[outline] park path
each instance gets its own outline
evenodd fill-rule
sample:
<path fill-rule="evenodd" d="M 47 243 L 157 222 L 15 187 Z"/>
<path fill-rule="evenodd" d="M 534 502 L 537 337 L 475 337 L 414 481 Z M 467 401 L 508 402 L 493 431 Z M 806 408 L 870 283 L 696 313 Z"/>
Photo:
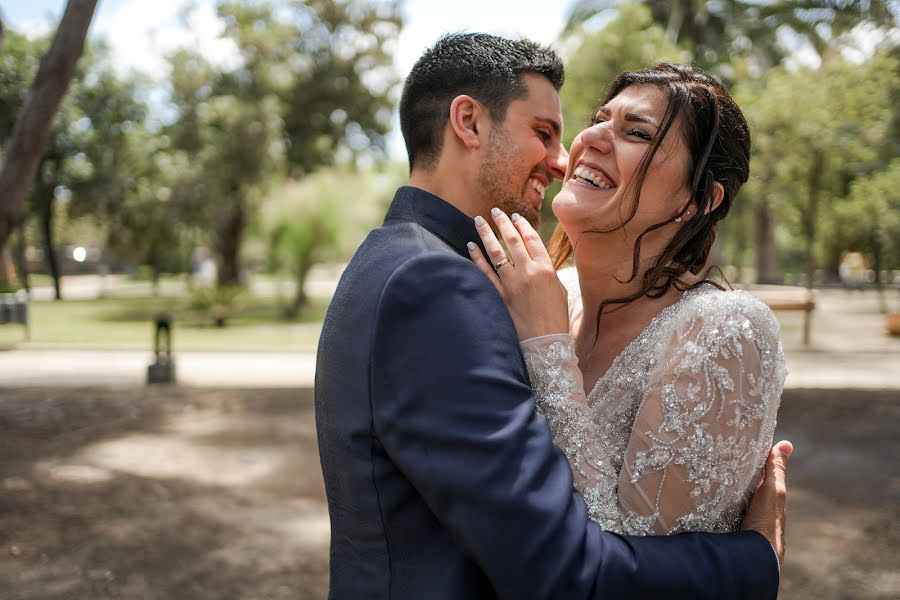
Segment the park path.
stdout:
<path fill-rule="evenodd" d="M 121 388 L 139 386 L 145 383 L 147 366 L 152 360 L 151 353 L 136 351 L 64 350 L 11 350 L 0 353 L 0 387 L 106 387 Z M 252 388 L 309 388 L 314 383 L 315 355 L 311 353 L 209 352 L 186 352 L 176 355 L 177 383 L 193 387 Z M 790 371 L 786 383 L 788 389 L 900 389 L 900 353 L 796 351 L 788 351 L 787 360 Z"/>
<path fill-rule="evenodd" d="M 900 390 L 900 338 L 887 336 L 875 293 L 831 289 L 818 291 L 814 315 L 812 343 L 808 348 L 801 342 L 802 312 L 778 312 L 789 372 L 786 384 L 787 389 L 873 389 Z M 145 384 L 147 366 L 152 360 L 151 352 L 73 347 L 43 347 L 32 344 L 23 344 L 14 348 L 0 351 L 0 387 L 58 386 L 63 387 L 103 386 L 128 387 Z M 195 387 L 309 388 L 314 383 L 315 355 L 311 352 L 178 352 L 176 347 L 177 378 L 180 384 Z M 67 297 L 95 297 L 104 290 L 149 293 L 149 289 L 138 289 L 111 276 L 105 280 L 94 276 L 67 277 Z M 322 267 L 312 273 L 308 293 L 327 298 L 333 291 L 341 269 Z M 261 280 L 253 284 L 255 293 L 270 294 L 273 283 Z M 887 302 L 896 309 L 898 304 L 896 292 L 889 292 Z M 49 290 L 36 290 L 36 295 L 48 294 Z M 177 288 L 182 282 L 167 282 Z"/>

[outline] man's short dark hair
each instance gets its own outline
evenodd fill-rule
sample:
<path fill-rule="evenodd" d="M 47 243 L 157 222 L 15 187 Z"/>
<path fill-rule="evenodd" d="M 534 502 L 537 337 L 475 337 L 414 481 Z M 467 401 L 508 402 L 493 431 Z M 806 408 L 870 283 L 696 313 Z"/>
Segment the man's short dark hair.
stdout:
<path fill-rule="evenodd" d="M 417 61 L 406 80 L 400 103 L 400 123 L 408 154 L 411 171 L 415 165 L 428 168 L 435 163 L 441 152 L 444 129 L 448 121 L 450 104 L 459 95 L 468 95 L 485 105 L 493 121 L 503 122 L 509 103 L 526 96 L 527 88 L 522 78 L 523 73 L 531 72 L 545 76 L 558 91 L 564 81 L 564 67 L 554 51 L 527 40 L 512 40 L 480 33 L 445 35 Z"/>

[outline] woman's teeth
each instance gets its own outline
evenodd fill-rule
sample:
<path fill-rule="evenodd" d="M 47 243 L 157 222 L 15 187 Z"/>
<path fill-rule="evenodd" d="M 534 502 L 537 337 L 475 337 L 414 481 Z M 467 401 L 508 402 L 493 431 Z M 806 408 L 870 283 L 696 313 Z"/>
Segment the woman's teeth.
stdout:
<path fill-rule="evenodd" d="M 575 177 L 591 184 L 601 189 L 610 189 L 615 186 L 610 185 L 603 177 L 596 175 L 583 166 L 578 166 L 573 173 Z"/>

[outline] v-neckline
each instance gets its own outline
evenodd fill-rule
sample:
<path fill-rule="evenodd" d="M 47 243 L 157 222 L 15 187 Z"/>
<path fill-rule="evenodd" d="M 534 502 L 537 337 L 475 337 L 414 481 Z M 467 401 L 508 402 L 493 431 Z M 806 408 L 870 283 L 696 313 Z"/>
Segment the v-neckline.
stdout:
<path fill-rule="evenodd" d="M 687 298 L 708 285 L 704 284 L 695 288 L 685 291 L 678 300 L 663 309 L 652 318 L 645 327 L 641 329 L 637 336 L 628 343 L 619 354 L 616 355 L 609 367 L 597 380 L 585 397 L 589 405 L 591 398 L 600 386 L 616 368 L 623 359 L 629 352 L 644 336 L 650 329 L 664 317 L 667 316 Z M 580 292 L 578 298 L 579 302 L 581 298 Z"/>

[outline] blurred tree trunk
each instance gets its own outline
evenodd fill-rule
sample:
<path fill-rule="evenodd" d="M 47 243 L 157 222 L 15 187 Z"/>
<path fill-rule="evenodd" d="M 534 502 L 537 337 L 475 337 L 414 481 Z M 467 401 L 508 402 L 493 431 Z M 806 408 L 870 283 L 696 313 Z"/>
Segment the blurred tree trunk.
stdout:
<path fill-rule="evenodd" d="M 306 305 L 308 301 L 308 297 L 305 291 L 305 282 L 313 264 L 311 260 L 307 259 L 300 263 L 295 274 L 296 280 L 296 291 L 294 299 L 289 307 L 285 311 L 285 317 L 291 320 L 296 318 L 299 314 L 302 307 Z"/>
<path fill-rule="evenodd" d="M 803 221 L 803 226 L 806 240 L 805 265 L 805 281 L 807 292 L 810 298 L 815 282 L 815 272 L 816 268 L 815 251 L 817 228 L 817 217 L 822 177 L 824 166 L 824 156 L 821 150 L 815 149 L 812 155 L 812 161 L 809 172 L 808 189 L 808 199 Z M 804 345 L 808 346 L 810 341 L 811 319 L 811 311 L 805 311 L 804 316 L 803 339 Z"/>
<path fill-rule="evenodd" d="M 758 199 L 754 209 L 755 233 L 755 252 L 756 282 L 762 284 L 778 283 L 776 260 L 776 254 L 774 228 L 774 220 L 770 203 L 765 193 Z"/>
<path fill-rule="evenodd" d="M 24 105 L 16 121 L 5 154 L 5 158 L 0 177 L 0 249 L 5 248 L 10 235 L 21 219 L 24 203 L 34 182 L 36 172 L 47 138 L 51 122 L 74 74 L 77 62 L 83 51 L 85 38 L 98 0 L 69 0 L 51 46 L 41 61 L 39 68 Z"/>
<path fill-rule="evenodd" d="M 241 243 L 246 221 L 245 200 L 239 197 L 232 202 L 232 209 L 219 230 L 219 252 L 220 262 L 218 272 L 218 286 L 222 287 L 240 284 L 240 273 L 239 262 Z M 232 194 L 241 194 L 236 189 Z"/>
<path fill-rule="evenodd" d="M 151 249 L 149 262 L 151 266 L 152 276 L 152 293 L 154 297 L 158 297 L 160 294 L 160 282 L 162 265 L 161 250 L 156 243 Z"/>
<path fill-rule="evenodd" d="M 54 300 L 62 300 L 61 289 L 61 279 L 62 275 L 57 254 L 55 249 L 54 228 L 54 200 L 53 191 L 43 186 L 39 186 L 33 196 L 37 210 L 46 262 L 54 285 Z"/>
<path fill-rule="evenodd" d="M 775 222 L 770 197 L 769 183 L 772 179 L 771 174 L 772 169 L 769 163 L 763 163 L 760 167 L 759 176 L 762 183 L 757 200 L 753 206 L 755 257 L 756 283 L 761 284 L 779 283 L 776 261 Z"/>
<path fill-rule="evenodd" d="M 313 258 L 313 254 L 318 248 L 324 237 L 322 229 L 317 223 L 313 223 L 309 243 L 298 253 L 295 271 L 296 290 L 295 297 L 292 303 L 285 311 L 285 317 L 288 319 L 295 319 L 298 315 L 302 307 L 306 305 L 308 301 L 308 297 L 305 291 L 305 282 L 314 263 Z"/>
<path fill-rule="evenodd" d="M 888 314 L 888 309 L 884 289 L 884 283 L 881 276 L 884 263 L 882 256 L 882 249 L 879 240 L 874 240 L 872 253 L 874 274 L 874 282 L 877 292 L 879 311 L 883 314 Z"/>
<path fill-rule="evenodd" d="M 739 204 L 738 214 L 740 217 L 740 225 L 735 229 L 734 236 L 734 255 L 731 261 L 736 268 L 736 278 L 739 283 L 746 283 L 746 276 L 745 261 L 749 244 L 749 236 L 751 229 L 750 219 L 752 215 L 748 209 L 752 209 L 752 206 L 747 206 L 746 201 Z"/>
<path fill-rule="evenodd" d="M 30 273 L 28 268 L 27 255 L 27 250 L 26 229 L 24 221 L 18 228 L 17 242 L 15 248 L 14 259 L 18 273 L 18 278 L 23 289 L 29 292 L 31 291 L 30 280 Z"/>

